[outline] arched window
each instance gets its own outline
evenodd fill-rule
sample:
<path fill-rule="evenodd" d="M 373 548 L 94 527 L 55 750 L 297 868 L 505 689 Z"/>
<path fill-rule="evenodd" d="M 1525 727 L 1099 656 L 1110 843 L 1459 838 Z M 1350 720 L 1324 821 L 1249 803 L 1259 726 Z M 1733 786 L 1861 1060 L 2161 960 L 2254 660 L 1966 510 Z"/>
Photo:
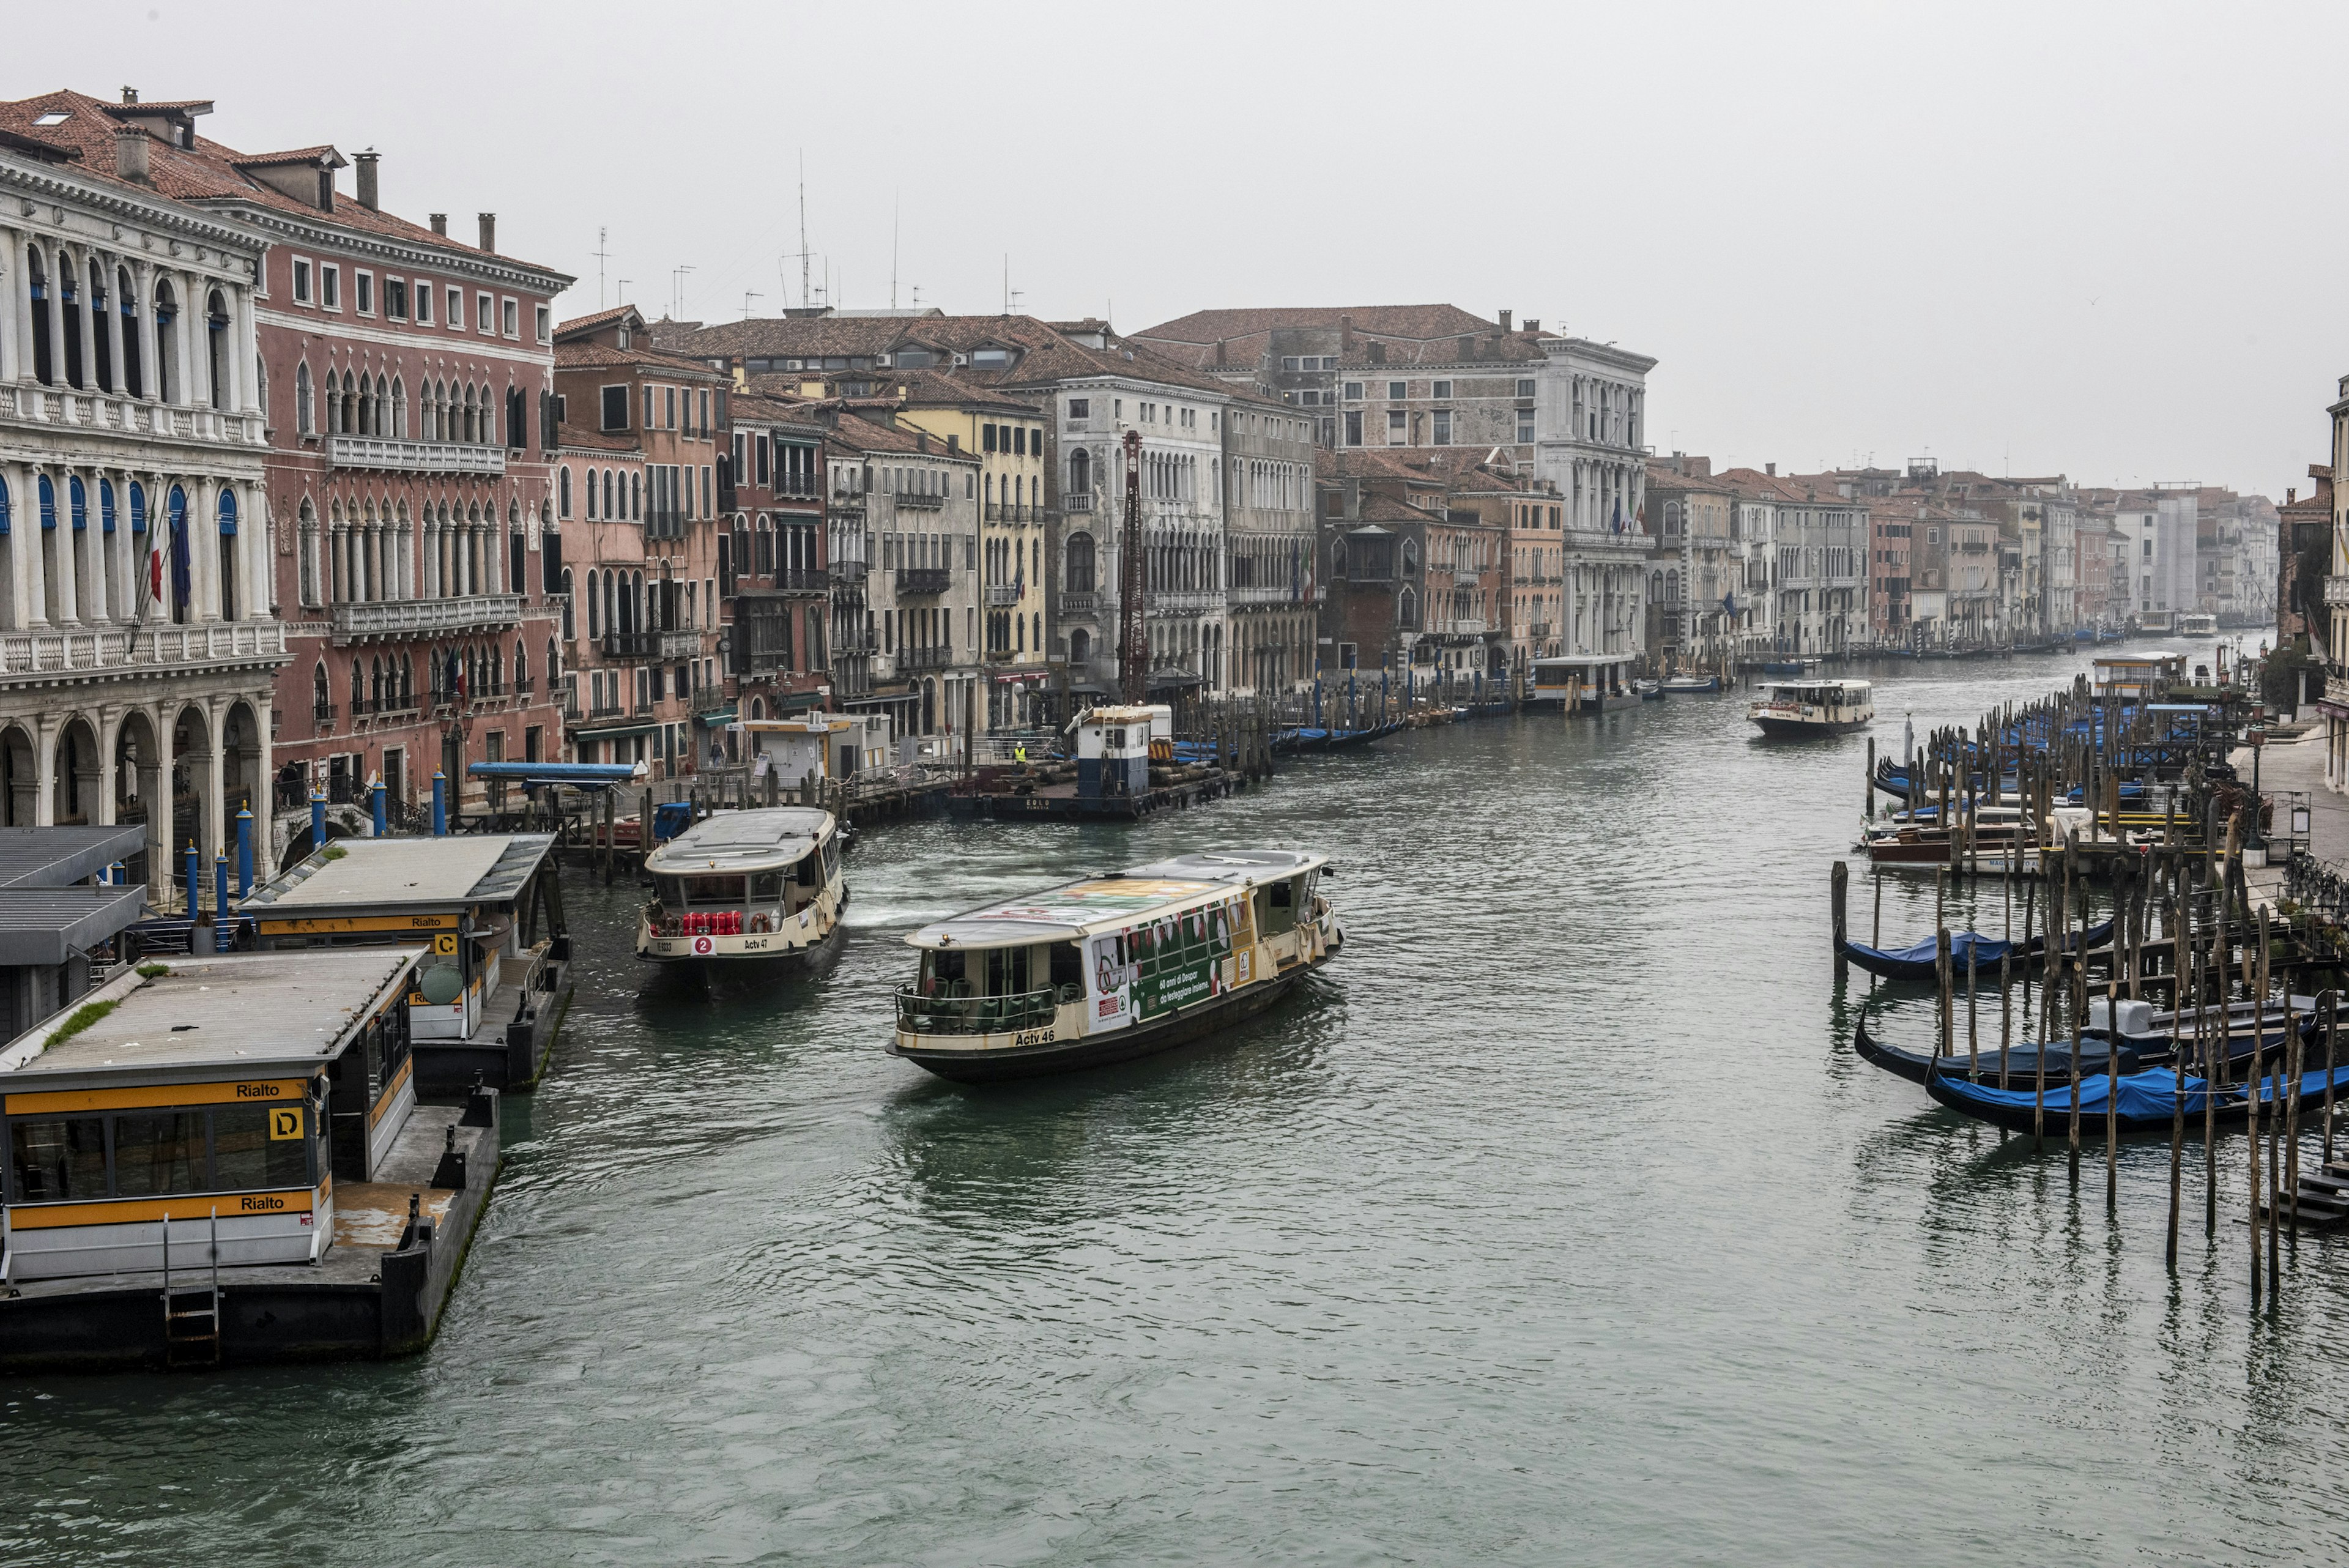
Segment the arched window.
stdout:
<path fill-rule="evenodd" d="M 409 432 L 407 395 L 403 377 L 395 377 L 391 383 L 389 397 L 391 410 L 390 427 L 388 433 L 395 439 L 406 439 Z"/>
<path fill-rule="evenodd" d="M 208 374 L 212 407 L 224 410 L 229 408 L 231 370 L 229 320 L 224 296 L 215 289 L 208 296 L 205 321 L 207 331 Z"/>
<path fill-rule="evenodd" d="M 519 639 L 514 646 L 512 673 L 516 692 L 524 691 L 528 679 L 528 670 L 525 648 Z"/>
<path fill-rule="evenodd" d="M 315 414 L 315 389 L 311 370 L 305 359 L 297 366 L 295 388 L 296 395 L 295 410 L 297 432 L 303 436 L 316 433 Z"/>
<path fill-rule="evenodd" d="M 592 639 L 600 638 L 603 630 L 603 618 L 599 596 L 599 573 L 590 568 L 585 576 L 588 637 Z"/>
<path fill-rule="evenodd" d="M 572 514 L 572 472 L 566 464 L 558 470 L 558 517 L 568 519 Z"/>
<path fill-rule="evenodd" d="M 1067 590 L 1076 593 L 1092 592 L 1094 588 L 1095 547 L 1092 536 L 1086 532 L 1071 535 L 1068 542 L 1065 577 Z"/>
<path fill-rule="evenodd" d="M 1406 628 L 1415 628 L 1418 624 L 1418 604 L 1415 593 L 1411 588 L 1404 588 L 1398 597 L 1398 626 Z"/>
<path fill-rule="evenodd" d="M 354 714 L 363 711 L 365 693 L 363 670 L 357 657 L 354 656 L 351 661 L 348 684 L 349 701 Z"/>
<path fill-rule="evenodd" d="M 156 397 L 160 402 L 181 401 L 182 369 L 172 346 L 178 307 L 175 294 L 168 279 L 158 278 L 153 310 L 155 332 Z M 36 320 L 41 319 L 41 313 L 36 312 Z"/>
<path fill-rule="evenodd" d="M 314 699 L 314 717 L 321 722 L 331 717 L 333 712 L 328 674 L 322 659 L 314 666 L 313 695 Z"/>
<path fill-rule="evenodd" d="M 574 578 L 572 570 L 566 567 L 562 574 L 562 635 L 565 641 L 576 640 L 574 616 Z M 554 661 L 550 658 L 550 671 L 554 667 Z"/>
<path fill-rule="evenodd" d="M 239 510 L 233 492 L 224 486 L 219 493 L 217 507 L 218 531 L 220 535 L 219 553 L 220 618 L 224 621 L 237 618 L 238 584 L 236 540 Z"/>
<path fill-rule="evenodd" d="M 183 624 L 189 619 L 192 592 L 186 495 L 183 488 L 174 484 L 167 493 L 167 534 L 170 543 L 168 594 L 172 621 Z"/>

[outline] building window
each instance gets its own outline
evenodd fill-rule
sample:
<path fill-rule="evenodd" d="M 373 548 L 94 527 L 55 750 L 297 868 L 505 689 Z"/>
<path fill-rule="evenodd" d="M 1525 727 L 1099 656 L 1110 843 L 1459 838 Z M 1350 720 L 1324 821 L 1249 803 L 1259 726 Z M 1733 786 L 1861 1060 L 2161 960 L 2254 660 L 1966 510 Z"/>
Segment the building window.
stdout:
<path fill-rule="evenodd" d="M 429 326 L 432 322 L 432 309 L 433 289 L 428 280 L 418 280 L 415 285 L 415 320 L 417 324 Z"/>
<path fill-rule="evenodd" d="M 1432 441 L 1434 445 L 1451 445 L 1451 411 L 1439 410 L 1433 412 Z"/>
<path fill-rule="evenodd" d="M 1387 397 L 1389 400 L 1401 400 L 1405 399 L 1407 394 L 1406 383 L 1400 380 L 1387 382 Z"/>
<path fill-rule="evenodd" d="M 371 273 L 362 270 L 354 273 L 354 292 L 356 311 L 361 315 L 374 315 L 374 277 Z"/>
<path fill-rule="evenodd" d="M 494 296 L 486 293 L 477 294 L 475 322 L 475 329 L 485 336 L 493 332 L 493 317 Z"/>
<path fill-rule="evenodd" d="M 503 336 L 511 338 L 519 337 L 518 316 L 518 303 L 509 296 L 502 301 L 502 329 Z"/>
<path fill-rule="evenodd" d="M 1361 400 L 1363 396 L 1363 383 L 1357 381 L 1349 381 L 1344 384 L 1343 394 L 1345 400 L 1350 401 Z"/>
<path fill-rule="evenodd" d="M 1453 382 L 1449 380 L 1436 380 L 1432 385 L 1432 397 L 1438 400 L 1450 400 L 1453 397 Z"/>
<path fill-rule="evenodd" d="M 1516 396 L 1520 399 L 1530 399 L 1536 397 L 1536 379 L 1531 378 L 1522 378 L 1517 379 Z"/>
<path fill-rule="evenodd" d="M 601 429 L 607 431 L 626 430 L 628 426 L 628 389 L 626 385 L 605 386 L 601 389 Z"/>
<path fill-rule="evenodd" d="M 551 309 L 548 306 L 541 305 L 535 307 L 535 326 L 537 341 L 543 344 L 551 342 Z"/>
<path fill-rule="evenodd" d="M 408 286 L 405 280 L 397 278 L 386 278 L 383 283 L 384 301 L 384 313 L 388 319 L 406 319 L 408 313 Z"/>
<path fill-rule="evenodd" d="M 1516 443 L 1521 444 L 1532 444 L 1535 440 L 1535 420 L 1534 410 L 1521 409 L 1516 411 Z"/>
<path fill-rule="evenodd" d="M 447 289 L 447 305 L 446 322 L 452 329 L 462 330 L 464 327 L 464 320 L 461 288 L 451 286 Z"/>
<path fill-rule="evenodd" d="M 1362 415 L 1361 410 L 1350 410 L 1345 413 L 1345 444 L 1351 447 L 1358 447 L 1363 444 L 1362 425 Z"/>
<path fill-rule="evenodd" d="M 1406 420 L 1406 413 L 1401 410 L 1389 410 L 1387 417 L 1387 445 L 1395 446 L 1408 444 Z"/>
<path fill-rule="evenodd" d="M 321 266 L 321 305 L 326 310 L 340 310 L 339 287 L 339 267 L 330 264 Z"/>
<path fill-rule="evenodd" d="M 1068 418 L 1071 421 L 1081 421 L 1090 419 L 1090 399 L 1071 399 L 1068 403 Z"/>
<path fill-rule="evenodd" d="M 307 258 L 295 257 L 292 263 L 292 297 L 296 304 L 314 304 L 312 278 L 313 265 Z"/>
<path fill-rule="evenodd" d="M 1281 367 L 1284 372 L 1298 372 L 1300 368 L 1300 358 L 1296 356 L 1288 356 L 1283 358 Z"/>
<path fill-rule="evenodd" d="M 572 472 L 567 465 L 558 469 L 558 515 L 565 520 L 572 516 Z"/>

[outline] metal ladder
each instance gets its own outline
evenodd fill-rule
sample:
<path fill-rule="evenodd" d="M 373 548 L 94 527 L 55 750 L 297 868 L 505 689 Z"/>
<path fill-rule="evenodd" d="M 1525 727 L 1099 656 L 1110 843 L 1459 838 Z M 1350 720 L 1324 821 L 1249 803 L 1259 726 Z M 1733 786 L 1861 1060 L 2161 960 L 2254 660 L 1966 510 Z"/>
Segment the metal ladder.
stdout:
<path fill-rule="evenodd" d="M 213 1209 L 210 1218 L 209 1286 L 180 1291 L 173 1287 L 170 1251 L 170 1217 L 163 1217 L 163 1283 L 160 1298 L 163 1311 L 165 1365 L 171 1368 L 218 1366 L 221 1358 L 221 1300 L 218 1272 L 217 1209 Z"/>

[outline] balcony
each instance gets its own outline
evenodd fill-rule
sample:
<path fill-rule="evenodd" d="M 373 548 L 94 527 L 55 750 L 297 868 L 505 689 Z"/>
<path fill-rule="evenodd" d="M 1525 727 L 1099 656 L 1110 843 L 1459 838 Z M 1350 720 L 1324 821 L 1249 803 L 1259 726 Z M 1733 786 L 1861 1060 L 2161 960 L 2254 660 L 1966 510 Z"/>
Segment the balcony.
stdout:
<path fill-rule="evenodd" d="M 1064 511 L 1071 514 L 1091 514 L 1094 509 L 1094 494 L 1090 492 L 1077 493 L 1064 493 L 1061 499 L 1061 504 Z"/>
<path fill-rule="evenodd" d="M 1463 640 L 1481 639 L 1491 629 L 1488 622 L 1479 618 L 1431 618 L 1425 623 L 1428 635 Z"/>
<path fill-rule="evenodd" d="M 834 585 L 852 585 L 862 584 L 867 576 L 868 563 L 859 559 L 835 561 L 824 570 Z"/>
<path fill-rule="evenodd" d="M 995 523 L 1023 524 L 1041 521 L 1042 508 L 1026 504 L 987 503 L 985 508 L 985 521 Z"/>
<path fill-rule="evenodd" d="M 829 517 L 843 521 L 862 523 L 865 517 L 867 509 L 864 498 L 861 495 L 834 494 L 826 504 L 826 511 Z"/>
<path fill-rule="evenodd" d="M 1149 591 L 1146 601 L 1151 611 L 1162 613 L 1188 613 L 1210 611 L 1222 607 L 1224 595 L 1218 590 L 1189 589 L 1163 589 Z"/>
<path fill-rule="evenodd" d="M 898 510 L 941 510 L 946 497 L 937 494 L 915 493 L 898 493 L 893 497 Z"/>
<path fill-rule="evenodd" d="M 648 631 L 606 631 L 597 640 L 598 650 L 605 660 L 636 659 L 654 657 L 658 653 L 660 634 Z"/>
<path fill-rule="evenodd" d="M 1065 617 L 1092 617 L 1097 613 L 1096 606 L 1097 597 L 1093 592 L 1064 592 L 1060 597 L 1060 614 Z"/>
<path fill-rule="evenodd" d="M 796 594 L 820 594 L 829 591 L 830 576 L 824 568 L 785 568 L 772 574 L 773 586 L 779 591 Z"/>
<path fill-rule="evenodd" d="M 895 590 L 899 598 L 944 594 L 949 587 L 950 573 L 947 568 L 898 568 L 895 575 Z"/>
<path fill-rule="evenodd" d="M 1545 641 L 1550 638 L 1552 631 L 1552 623 L 1542 621 L 1528 622 L 1525 628 L 1525 636 L 1533 641 Z"/>
<path fill-rule="evenodd" d="M 35 384 L 0 385 L 0 418 L 58 428 L 263 449 L 267 443 L 262 420 L 202 408 L 172 406 L 105 393 L 51 389 Z"/>
<path fill-rule="evenodd" d="M 81 681 L 119 673 L 171 676 L 216 669 L 285 662 L 285 626 L 278 621 L 240 621 L 190 625 L 160 624 L 135 630 L 129 628 L 0 633 L 0 684 L 40 684 L 62 678 Z"/>
<path fill-rule="evenodd" d="M 1234 606 L 1298 604 L 1315 602 L 1303 593 L 1301 585 L 1294 588 L 1287 584 L 1278 585 L 1253 585 L 1227 589 L 1227 601 Z"/>
<path fill-rule="evenodd" d="M 985 606 L 989 608 L 1002 608 L 1015 607 L 1023 596 L 1020 586 L 1013 584 L 988 585 L 985 590 Z"/>
<path fill-rule="evenodd" d="M 2327 607 L 2349 606 L 2349 576 L 2328 576 L 2323 582 L 2323 601 Z"/>
<path fill-rule="evenodd" d="M 698 657 L 704 651 L 703 634 L 699 629 L 669 629 L 657 633 L 659 657 L 665 659 L 675 659 Z"/>
<path fill-rule="evenodd" d="M 524 599 L 517 594 L 464 596 L 429 599 L 336 603 L 329 610 L 332 641 L 338 646 L 364 640 L 390 639 L 510 628 L 520 623 Z"/>
<path fill-rule="evenodd" d="M 334 435 L 326 438 L 326 456 L 331 466 L 341 469 L 502 476 L 506 472 L 507 452 L 502 447 L 399 440 L 367 436 Z"/>
<path fill-rule="evenodd" d="M 1453 574 L 1453 586 L 1458 588 L 1474 588 L 1479 586 L 1482 575 L 1476 570 L 1455 570 Z"/>
<path fill-rule="evenodd" d="M 951 661 L 951 649 L 944 645 L 916 648 L 901 648 L 895 656 L 896 667 L 901 672 L 946 669 Z"/>

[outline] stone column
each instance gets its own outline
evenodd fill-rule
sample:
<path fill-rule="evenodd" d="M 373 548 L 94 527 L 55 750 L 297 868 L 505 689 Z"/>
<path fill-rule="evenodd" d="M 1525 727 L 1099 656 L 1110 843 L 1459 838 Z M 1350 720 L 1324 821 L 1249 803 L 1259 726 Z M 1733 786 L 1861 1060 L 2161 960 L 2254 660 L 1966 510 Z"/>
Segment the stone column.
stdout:
<path fill-rule="evenodd" d="M 101 390 L 105 388 L 98 375 L 95 352 L 98 331 L 93 314 L 94 304 L 89 281 L 88 255 L 77 255 L 74 266 L 75 292 L 82 305 L 78 332 L 83 386 L 88 390 Z"/>
<path fill-rule="evenodd" d="M 14 382 L 31 379 L 27 362 L 30 297 L 24 236 L 18 230 L 0 229 L 0 299 L 7 302 L 0 311 L 0 381 Z"/>
<path fill-rule="evenodd" d="M 154 741 L 152 754 L 141 760 L 139 786 L 147 815 L 148 887 L 150 898 L 160 905 L 173 879 L 172 846 L 173 814 L 171 784 L 173 731 L 170 722 L 171 705 L 167 701 L 142 711 L 148 718 Z"/>
<path fill-rule="evenodd" d="M 56 826 L 55 805 L 57 745 L 67 715 L 57 712 L 40 714 L 36 722 L 34 739 L 36 774 L 33 825 L 36 826 Z"/>
<path fill-rule="evenodd" d="M 78 546 L 72 524 L 70 500 L 71 472 L 64 468 L 56 469 L 53 479 L 57 493 L 57 544 L 52 548 L 57 563 L 57 614 L 60 625 L 74 626 L 79 623 L 76 553 Z"/>
<path fill-rule="evenodd" d="M 118 765 L 116 758 L 123 713 L 109 704 L 100 706 L 92 718 L 98 736 L 98 803 L 95 810 L 85 809 L 85 819 L 98 826 L 114 826 L 117 821 Z"/>
<path fill-rule="evenodd" d="M 156 400 L 158 382 L 157 349 L 153 302 L 153 274 L 148 264 L 141 262 L 132 267 L 132 286 L 135 292 L 132 331 L 138 339 L 138 356 L 140 365 L 140 396 L 149 403 Z"/>
<path fill-rule="evenodd" d="M 66 387 L 64 349 L 65 340 L 62 310 L 62 286 L 66 265 L 62 250 L 46 246 L 47 297 L 45 302 L 48 340 L 51 349 L 52 387 Z"/>
<path fill-rule="evenodd" d="M 184 400 L 191 408 L 203 409 L 212 407 L 212 390 L 209 349 L 210 340 L 205 280 L 194 274 L 180 275 L 184 289 L 181 316 L 188 393 Z"/>
<path fill-rule="evenodd" d="M 262 695 L 253 700 L 257 730 L 254 791 L 250 808 L 254 814 L 253 836 L 255 882 L 266 881 L 274 872 L 274 769 L 272 736 L 274 696 L 266 687 Z"/>
<path fill-rule="evenodd" d="M 121 306 L 123 302 L 118 294 L 123 269 L 110 257 L 106 263 L 107 325 L 110 385 L 108 389 L 120 397 L 128 394 Z"/>
<path fill-rule="evenodd" d="M 227 750 L 224 732 L 227 712 L 227 702 L 217 696 L 204 701 L 210 752 L 203 773 L 200 815 L 204 835 L 200 856 L 201 874 L 208 879 L 212 876 L 212 856 L 228 844 L 226 836 Z"/>

